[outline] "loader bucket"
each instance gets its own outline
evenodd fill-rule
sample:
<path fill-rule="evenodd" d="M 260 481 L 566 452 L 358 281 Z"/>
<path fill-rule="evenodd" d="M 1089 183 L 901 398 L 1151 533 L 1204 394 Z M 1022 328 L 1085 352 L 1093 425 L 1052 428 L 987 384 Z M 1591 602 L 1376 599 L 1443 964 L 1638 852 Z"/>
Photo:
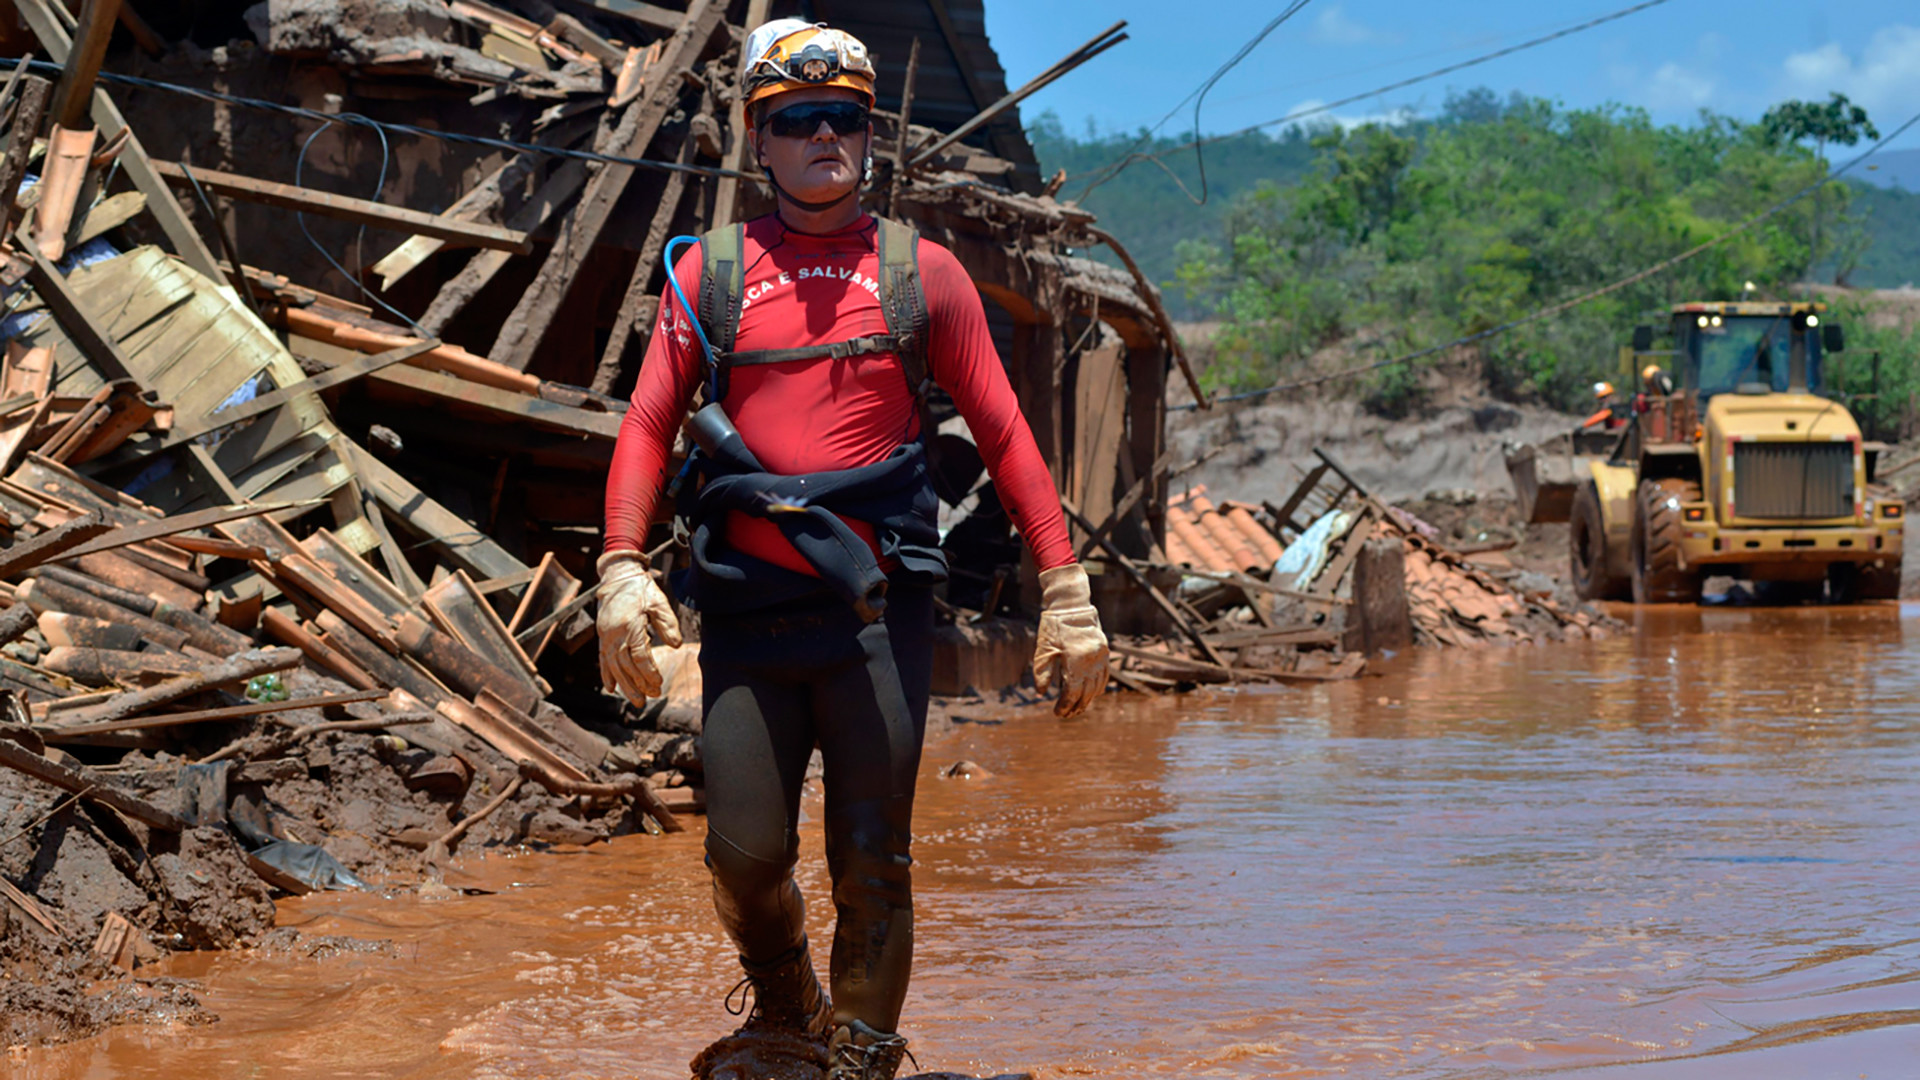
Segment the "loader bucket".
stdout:
<path fill-rule="evenodd" d="M 1523 520 L 1530 524 L 1567 523 L 1570 519 L 1577 482 L 1573 471 L 1560 455 L 1543 454 L 1536 445 L 1526 444 L 1509 448 L 1505 461 L 1515 492 L 1517 507 Z"/>

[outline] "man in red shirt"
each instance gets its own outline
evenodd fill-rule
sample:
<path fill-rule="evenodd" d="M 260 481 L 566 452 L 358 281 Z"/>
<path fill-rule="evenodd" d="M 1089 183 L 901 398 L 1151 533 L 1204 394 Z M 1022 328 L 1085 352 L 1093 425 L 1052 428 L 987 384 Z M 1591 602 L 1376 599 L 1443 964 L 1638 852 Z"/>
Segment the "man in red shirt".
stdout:
<path fill-rule="evenodd" d="M 703 387 L 708 401 L 688 427 L 701 449 L 677 503 L 692 527 L 687 601 L 701 611 L 705 719 L 701 736 L 715 905 L 756 995 L 747 1027 L 812 1041 L 836 1080 L 892 1080 L 906 1047 L 897 1030 L 912 958 L 909 825 L 931 678 L 932 585 L 945 578 L 920 427 L 919 370 L 951 395 L 1040 571 L 1044 603 L 1034 674 L 1043 692 L 1058 685 L 1057 714 L 1077 714 L 1105 687 L 1108 651 L 1083 570 L 1075 561 L 1055 490 L 993 347 L 977 291 L 950 251 L 861 211 L 858 195 L 871 161 L 872 62 L 851 35 L 796 20 L 777 20 L 748 37 L 742 81 L 751 147 L 778 195 L 778 213 L 708 236 L 676 264 L 619 438 L 609 479 L 598 623 L 604 679 L 636 703 L 661 691 L 649 646 L 680 643 L 672 608 L 639 556 L 663 484 L 676 431 Z M 825 762 L 826 842 L 837 917 L 827 1001 L 812 966 L 794 868 L 800 791 L 815 746 Z M 693 1061 L 696 1076 L 719 1075 L 725 1039 Z"/>

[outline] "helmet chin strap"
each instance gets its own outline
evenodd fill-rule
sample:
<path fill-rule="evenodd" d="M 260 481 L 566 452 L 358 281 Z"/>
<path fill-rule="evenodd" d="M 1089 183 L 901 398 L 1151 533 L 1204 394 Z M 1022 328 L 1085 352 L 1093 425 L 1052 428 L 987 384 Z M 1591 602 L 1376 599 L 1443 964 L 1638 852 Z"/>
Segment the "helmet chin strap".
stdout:
<path fill-rule="evenodd" d="M 809 201 L 798 198 L 781 186 L 769 169 L 767 175 L 768 182 L 781 199 L 807 212 L 821 212 L 835 207 L 851 198 L 858 198 L 860 185 L 855 186 L 839 197 L 824 201 Z"/>

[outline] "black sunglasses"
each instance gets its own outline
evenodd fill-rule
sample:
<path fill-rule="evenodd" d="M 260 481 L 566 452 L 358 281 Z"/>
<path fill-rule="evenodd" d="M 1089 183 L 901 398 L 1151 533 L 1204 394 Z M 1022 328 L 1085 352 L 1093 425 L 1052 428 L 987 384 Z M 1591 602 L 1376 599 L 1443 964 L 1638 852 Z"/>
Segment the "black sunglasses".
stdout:
<path fill-rule="evenodd" d="M 865 130 L 871 121 L 868 107 L 852 102 L 826 102 L 795 105 L 769 114 L 764 122 L 773 136 L 805 138 L 814 135 L 823 121 L 838 136 L 848 136 Z"/>

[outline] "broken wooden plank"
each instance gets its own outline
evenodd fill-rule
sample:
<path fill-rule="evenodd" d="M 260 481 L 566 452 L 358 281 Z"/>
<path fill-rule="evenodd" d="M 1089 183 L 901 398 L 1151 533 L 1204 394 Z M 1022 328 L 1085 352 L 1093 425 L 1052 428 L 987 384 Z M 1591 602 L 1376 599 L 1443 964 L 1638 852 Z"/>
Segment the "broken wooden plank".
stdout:
<path fill-rule="evenodd" d="M 507 631 L 518 643 L 523 636 L 535 638 L 531 644 L 522 643 L 521 647 L 531 660 L 537 661 L 552 637 L 553 626 L 550 622 L 545 630 L 537 634 L 527 633 L 531 626 L 566 607 L 580 592 L 583 585 L 560 565 L 550 551 L 544 556 L 512 617 L 507 624 Z"/>
<path fill-rule="evenodd" d="M 433 237 L 447 242 L 525 254 L 533 249 L 526 232 L 475 222 L 470 222 L 381 203 L 202 167 L 188 167 L 172 162 L 155 160 L 152 165 L 159 176 L 181 186 L 190 183 L 189 175 L 208 191 L 245 201 L 319 215 L 359 224 Z"/>
<path fill-rule="evenodd" d="M 33 897 L 18 888 L 4 877 L 0 875 L 0 894 L 12 902 L 48 932 L 63 938 L 72 936 L 65 928 L 55 921 Z"/>
<path fill-rule="evenodd" d="M 198 419 L 177 424 L 161 442 L 146 452 L 155 453 L 265 413 L 301 395 L 324 391 L 381 370 L 394 364 L 408 361 L 440 347 L 439 339 L 427 339 L 359 358 L 289 386 L 263 394 L 250 401 Z"/>
<path fill-rule="evenodd" d="M 159 729 L 204 722 L 235 720 L 305 708 L 318 708 L 384 700 L 389 693 L 381 688 L 344 693 L 167 714 L 94 724 L 52 723 L 37 725 L 36 730 L 45 738 L 55 742 L 64 737 L 81 737 L 135 730 Z"/>
<path fill-rule="evenodd" d="M 100 705 L 68 714 L 72 723 L 98 723 L 128 718 L 194 694 L 243 683 L 257 676 L 284 671 L 299 665 L 304 655 L 295 648 L 259 648 L 229 657 L 191 675 L 120 695 Z"/>
<path fill-rule="evenodd" d="M 506 192 L 521 185 L 535 169 L 537 154 L 523 151 L 468 190 L 438 217 L 473 222 L 493 217 L 502 204 Z M 430 236 L 414 235 L 369 267 L 371 272 L 381 277 L 381 290 L 390 290 L 394 284 L 444 247 L 444 241 Z M 530 230 L 519 228 L 522 233 Z"/>
<path fill-rule="evenodd" d="M 607 163 L 592 177 L 532 284 L 526 290 L 507 319 L 488 357 L 515 370 L 525 371 L 572 286 L 590 251 L 598 242 L 634 172 L 634 165 Z M 639 100 L 629 107 L 604 143 L 608 153 L 632 157 L 643 156 L 685 84 L 675 78 L 652 80 Z M 724 18 L 726 5 L 712 0 L 694 0 L 664 51 L 663 69 L 670 72 L 692 67 L 700 59 Z"/>
<path fill-rule="evenodd" d="M 630 340 L 638 329 L 643 335 L 657 312 L 657 294 L 649 288 L 678 214 L 687 184 L 687 173 L 677 171 L 669 175 L 644 241 L 615 322 L 591 383 L 591 388 L 598 393 L 610 393 L 623 370 Z M 692 161 L 692 139 L 683 140 L 677 159 L 682 164 Z"/>
<path fill-rule="evenodd" d="M 132 379 L 132 366 L 117 342 L 93 322 L 68 286 L 67 280 L 30 237 L 19 235 L 20 244 L 32 262 L 27 280 L 62 329 L 105 380 Z"/>
<path fill-rule="evenodd" d="M 0 740 L 0 764 L 62 789 L 80 794 L 83 799 L 95 802 L 155 828 L 170 832 L 182 832 L 187 826 L 181 818 L 113 786 L 98 774 L 83 766 L 69 766 L 55 762 L 6 740 Z"/>
<path fill-rule="evenodd" d="M 426 333 L 441 334 L 449 322 L 475 298 L 513 258 L 512 253 L 494 250 L 483 250 L 476 253 L 461 270 L 441 288 L 417 322 Z M 555 168 L 537 192 L 508 222 L 509 227 L 531 232 L 544 226 L 568 207 L 590 176 L 583 161 L 568 159 Z"/>
<path fill-rule="evenodd" d="M 386 512 L 405 524 L 410 531 L 426 540 L 449 563 L 480 579 L 502 577 L 524 572 L 529 568 L 473 525 L 426 496 L 384 462 L 363 449 L 356 459 L 362 466 L 361 481 Z"/>
<path fill-rule="evenodd" d="M 118 165 L 137 189 L 148 197 L 149 208 L 176 254 L 201 273 L 218 281 L 220 271 L 216 260 L 195 231 L 182 207 L 173 197 L 166 184 L 151 168 L 151 161 L 137 137 L 130 135 L 118 159 Z M 70 36 L 47 0 L 15 0 L 14 7 L 21 21 L 29 27 L 54 62 L 64 64 L 72 48 Z M 90 113 L 103 138 L 114 139 L 130 128 L 104 91 L 94 88 Z"/>
<path fill-rule="evenodd" d="M 0 578 L 10 577 L 57 558 L 71 557 L 74 550 L 89 541 L 115 530 L 117 526 L 97 510 L 72 519 L 52 529 L 0 551 Z"/>
<path fill-rule="evenodd" d="M 49 80 L 28 74 L 22 84 L 4 158 L 0 158 L 0 222 L 10 229 L 22 180 L 51 96 L 53 85 Z"/>
<path fill-rule="evenodd" d="M 69 130 L 87 126 L 95 83 L 116 23 L 121 0 L 84 0 L 77 18 L 77 30 L 81 36 L 62 60 L 64 70 L 55 93 L 52 109 L 54 123 Z"/>
<path fill-rule="evenodd" d="M 69 558 L 117 549 L 154 540 L 169 538 L 181 533 L 266 514 L 317 505 L 325 500 L 314 499 L 297 502 L 272 502 L 218 507 L 160 518 L 145 524 L 115 527 L 112 531 L 87 542 L 67 554 Z"/>

